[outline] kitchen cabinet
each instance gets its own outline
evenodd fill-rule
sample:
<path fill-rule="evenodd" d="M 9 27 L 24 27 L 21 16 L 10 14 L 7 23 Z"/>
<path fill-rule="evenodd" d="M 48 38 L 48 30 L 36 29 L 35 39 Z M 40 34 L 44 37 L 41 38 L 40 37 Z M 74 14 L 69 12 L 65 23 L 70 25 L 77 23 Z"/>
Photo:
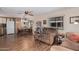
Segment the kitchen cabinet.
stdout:
<path fill-rule="evenodd" d="M 0 36 L 2 36 L 2 35 L 6 34 L 6 24 L 0 24 Z"/>

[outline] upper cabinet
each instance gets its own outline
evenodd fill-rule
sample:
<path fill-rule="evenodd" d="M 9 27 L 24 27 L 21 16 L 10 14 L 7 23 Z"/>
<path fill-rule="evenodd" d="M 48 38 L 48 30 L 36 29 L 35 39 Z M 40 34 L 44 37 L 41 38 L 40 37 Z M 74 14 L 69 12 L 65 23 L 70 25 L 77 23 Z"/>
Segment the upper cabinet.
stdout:
<path fill-rule="evenodd" d="M 6 24 L 6 18 L 0 18 L 0 24 Z"/>

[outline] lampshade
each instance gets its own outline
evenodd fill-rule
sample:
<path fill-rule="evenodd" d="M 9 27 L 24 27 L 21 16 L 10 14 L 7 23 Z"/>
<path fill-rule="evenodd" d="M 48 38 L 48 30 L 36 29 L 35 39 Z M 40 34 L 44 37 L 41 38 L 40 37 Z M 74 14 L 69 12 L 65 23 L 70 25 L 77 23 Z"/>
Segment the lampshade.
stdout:
<path fill-rule="evenodd" d="M 79 24 L 78 22 L 74 22 L 74 24 Z"/>
<path fill-rule="evenodd" d="M 75 20 L 74 24 L 79 24 L 79 20 Z"/>

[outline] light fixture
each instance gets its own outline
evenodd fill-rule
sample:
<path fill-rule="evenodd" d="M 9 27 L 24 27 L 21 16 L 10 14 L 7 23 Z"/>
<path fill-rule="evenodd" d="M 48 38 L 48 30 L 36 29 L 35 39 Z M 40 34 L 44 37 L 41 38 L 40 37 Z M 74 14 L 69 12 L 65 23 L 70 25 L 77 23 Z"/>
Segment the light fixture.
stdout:
<path fill-rule="evenodd" d="M 78 24 L 78 22 L 74 22 L 74 24 Z"/>
<path fill-rule="evenodd" d="M 23 14 L 22 21 L 24 29 L 27 29 L 32 27 L 32 19 L 31 21 L 32 15 L 33 17 L 32 11 L 25 11 Z"/>
<path fill-rule="evenodd" d="M 33 16 L 32 11 L 25 11 L 24 14 L 27 15 Z"/>
<path fill-rule="evenodd" d="M 32 11 L 25 11 L 23 17 L 24 20 L 27 20 L 29 16 L 34 16 L 32 13 Z"/>
<path fill-rule="evenodd" d="M 74 24 L 79 24 L 79 20 L 75 20 Z"/>

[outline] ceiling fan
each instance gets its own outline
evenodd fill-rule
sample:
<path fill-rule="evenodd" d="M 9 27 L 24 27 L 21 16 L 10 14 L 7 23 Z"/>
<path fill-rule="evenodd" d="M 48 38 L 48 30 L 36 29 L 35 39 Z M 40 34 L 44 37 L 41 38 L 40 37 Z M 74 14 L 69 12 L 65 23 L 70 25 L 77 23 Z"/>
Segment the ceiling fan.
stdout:
<path fill-rule="evenodd" d="M 26 15 L 34 16 L 32 12 L 33 11 L 24 11 L 25 16 Z M 24 13 L 16 13 L 18 14 L 22 14 Z"/>

